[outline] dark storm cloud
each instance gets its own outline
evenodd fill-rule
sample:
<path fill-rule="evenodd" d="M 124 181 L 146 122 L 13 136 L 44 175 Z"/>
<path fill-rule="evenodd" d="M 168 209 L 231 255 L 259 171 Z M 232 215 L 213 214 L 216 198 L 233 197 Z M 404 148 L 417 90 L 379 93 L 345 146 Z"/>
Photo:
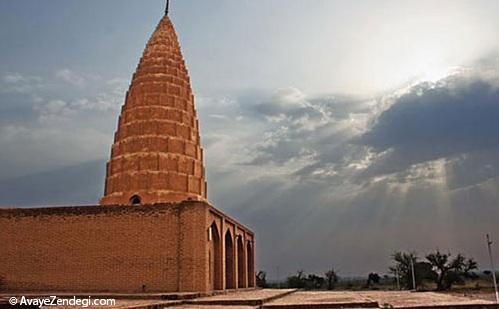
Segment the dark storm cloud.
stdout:
<path fill-rule="evenodd" d="M 260 141 L 248 147 L 252 151 L 250 165 L 260 166 L 269 164 L 284 165 L 303 160 L 302 165 L 292 173 L 297 176 L 317 178 L 325 176 L 333 182 L 340 175 L 356 183 L 367 181 L 374 176 L 402 172 L 415 165 L 443 158 L 454 160 L 447 162 L 448 169 L 454 171 L 448 176 L 449 186 L 471 185 L 473 178 L 478 183 L 495 173 L 498 166 L 494 155 L 499 147 L 497 135 L 499 124 L 499 92 L 496 79 L 490 77 L 496 73 L 479 74 L 462 71 L 436 83 L 420 83 L 401 95 L 395 95 L 387 99 L 360 100 L 352 97 L 327 96 L 310 98 L 293 88 L 282 89 L 274 94 L 263 93 L 250 96 L 252 102 L 244 100 L 239 101 L 241 113 L 261 123 Z M 471 167 L 472 161 L 477 165 L 484 162 L 487 168 Z M 380 114 L 375 110 L 384 105 L 390 106 Z"/>
<path fill-rule="evenodd" d="M 373 174 L 389 173 L 403 170 L 414 164 L 453 156 L 461 154 L 474 153 L 489 149 L 495 149 L 499 147 L 499 139 L 497 135 L 499 131 L 499 89 L 494 81 L 486 80 L 476 76 L 456 75 L 434 84 L 426 83 L 414 87 L 407 93 L 395 100 L 392 105 L 377 118 L 373 127 L 360 138 L 360 142 L 372 147 L 377 152 L 389 151 L 386 155 L 368 171 Z"/>

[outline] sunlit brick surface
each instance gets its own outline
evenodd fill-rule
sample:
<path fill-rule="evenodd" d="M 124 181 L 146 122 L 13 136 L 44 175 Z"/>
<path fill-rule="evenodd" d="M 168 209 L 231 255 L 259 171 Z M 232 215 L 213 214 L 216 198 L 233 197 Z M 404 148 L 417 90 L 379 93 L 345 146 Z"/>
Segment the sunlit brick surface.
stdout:
<path fill-rule="evenodd" d="M 180 202 L 188 199 L 202 201 L 206 200 L 207 194 L 203 161 L 203 153 L 200 143 L 199 127 L 188 73 L 174 28 L 169 18 L 165 16 L 160 22 L 148 43 L 134 75 L 123 107 L 111 152 L 111 158 L 107 165 L 107 172 L 105 194 L 101 201 L 101 205 L 131 205 L 132 197 L 139 196 L 141 204 Z"/>
<path fill-rule="evenodd" d="M 243 252 L 245 257 L 252 255 L 250 261 L 254 261 L 254 237 L 253 233 L 205 202 L 190 201 L 180 203 L 147 205 L 140 207 L 118 206 L 112 207 L 98 206 L 20 209 L 0 209 L 0 276 L 4 291 L 47 291 L 144 293 L 157 292 L 205 292 L 223 288 L 223 256 L 235 253 L 224 251 L 222 232 L 233 234 L 234 242 L 240 237 L 252 250 Z M 233 266 L 252 273 L 244 287 L 254 286 L 254 262 Z M 209 227 L 218 225 L 218 230 L 211 230 L 211 240 L 208 236 Z M 219 265 L 218 272 L 213 271 L 214 265 Z M 221 240 L 217 245 L 212 245 L 215 239 Z"/>
<path fill-rule="evenodd" d="M 206 244 L 205 229 L 208 206 L 201 202 L 190 202 L 182 204 L 151 205 L 147 207 L 101 207 L 103 206 L 29 209 L 0 210 L 0 243 L 2 243 L 2 253 L 0 257 L 0 275 L 9 291 L 37 291 L 41 290 L 62 291 L 113 291 L 130 292 L 155 291 L 202 291 L 206 289 L 206 282 L 202 279 L 206 272 L 204 251 Z"/>

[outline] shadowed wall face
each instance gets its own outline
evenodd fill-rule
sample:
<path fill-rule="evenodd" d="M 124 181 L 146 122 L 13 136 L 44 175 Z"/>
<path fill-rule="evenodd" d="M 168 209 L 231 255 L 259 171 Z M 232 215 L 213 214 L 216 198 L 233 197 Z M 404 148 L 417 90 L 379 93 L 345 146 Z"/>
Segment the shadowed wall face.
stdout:
<path fill-rule="evenodd" d="M 244 247 L 242 237 L 238 236 L 237 239 L 237 266 L 238 282 L 237 286 L 238 288 L 242 288 L 246 287 L 246 273 L 247 275 L 246 269 L 247 269 L 246 265 Z"/>
<path fill-rule="evenodd" d="M 229 230 L 227 231 L 225 237 L 225 289 L 235 289 L 235 280 L 234 267 L 235 263 L 233 237 Z"/>
<path fill-rule="evenodd" d="M 160 22 L 148 43 L 132 80 L 120 118 L 111 155 L 107 168 L 105 195 L 101 200 L 101 205 L 129 205 L 180 202 L 186 200 L 205 201 L 207 195 L 202 150 L 200 144 L 199 127 L 189 77 L 174 28 L 169 18 L 165 16 Z"/>
<path fill-rule="evenodd" d="M 208 254 L 209 254 L 208 262 L 209 260 L 209 280 L 208 280 L 211 290 L 223 290 L 222 271 L 222 260 L 221 255 L 222 251 L 221 244 L 220 234 L 216 223 L 215 222 L 209 227 L 208 232 L 209 250 Z"/>

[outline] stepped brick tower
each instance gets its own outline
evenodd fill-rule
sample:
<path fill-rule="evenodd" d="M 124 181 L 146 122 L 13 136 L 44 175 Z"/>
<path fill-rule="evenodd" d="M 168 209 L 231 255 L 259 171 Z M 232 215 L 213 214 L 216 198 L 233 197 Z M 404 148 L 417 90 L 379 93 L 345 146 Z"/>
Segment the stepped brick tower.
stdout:
<path fill-rule="evenodd" d="M 107 173 L 104 197 L 100 200 L 101 205 L 127 205 L 179 202 L 186 200 L 205 201 L 207 196 L 203 159 L 203 153 L 200 143 L 199 128 L 189 76 L 175 31 L 169 18 L 166 14 L 160 22 L 148 43 L 132 80 L 120 118 L 111 153 L 111 158 L 107 165 Z"/>
<path fill-rule="evenodd" d="M 75 207 L 21 208 L 0 209 L 0 279 L 3 290 L 15 292 L 52 291 L 118 293 L 171 292 L 197 292 L 210 293 L 215 290 L 223 290 L 255 287 L 255 235 L 251 230 L 208 203 L 199 128 L 190 81 L 173 25 L 166 13 L 160 22 L 148 43 L 134 75 L 120 116 L 106 176 L 105 193 L 99 205 Z"/>

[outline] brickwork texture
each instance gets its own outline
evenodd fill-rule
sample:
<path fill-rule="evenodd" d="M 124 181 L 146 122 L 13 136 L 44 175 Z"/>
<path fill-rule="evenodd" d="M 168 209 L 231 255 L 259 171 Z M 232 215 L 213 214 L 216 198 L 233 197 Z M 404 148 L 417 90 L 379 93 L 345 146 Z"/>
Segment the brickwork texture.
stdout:
<path fill-rule="evenodd" d="M 200 145 L 199 127 L 190 80 L 174 27 L 168 16 L 165 16 L 158 25 L 147 45 L 134 75 L 119 119 L 118 126 L 111 152 L 111 158 L 107 165 L 107 172 L 105 192 L 101 205 L 125 205 L 134 203 L 134 198 L 144 204 L 179 202 L 186 200 L 206 201 L 207 191 L 203 161 L 203 151 Z"/>
<path fill-rule="evenodd" d="M 0 209 L 0 241 L 1 245 L 0 264 L 0 275 L 5 289 L 12 291 L 75 291 L 112 292 L 166 292 L 209 291 L 223 288 L 222 269 L 217 276 L 210 271 L 222 264 L 222 244 L 213 245 L 214 234 L 210 238 L 210 228 L 214 221 L 224 222 L 228 229 L 234 229 L 237 223 L 204 202 L 183 202 L 185 203 L 149 205 L 145 207 L 106 207 L 96 206 L 28 209 Z M 243 228 L 246 240 L 253 245 L 254 241 L 252 232 Z M 210 259 L 210 248 L 217 251 L 218 259 Z M 252 280 L 240 287 L 253 286 Z"/>

